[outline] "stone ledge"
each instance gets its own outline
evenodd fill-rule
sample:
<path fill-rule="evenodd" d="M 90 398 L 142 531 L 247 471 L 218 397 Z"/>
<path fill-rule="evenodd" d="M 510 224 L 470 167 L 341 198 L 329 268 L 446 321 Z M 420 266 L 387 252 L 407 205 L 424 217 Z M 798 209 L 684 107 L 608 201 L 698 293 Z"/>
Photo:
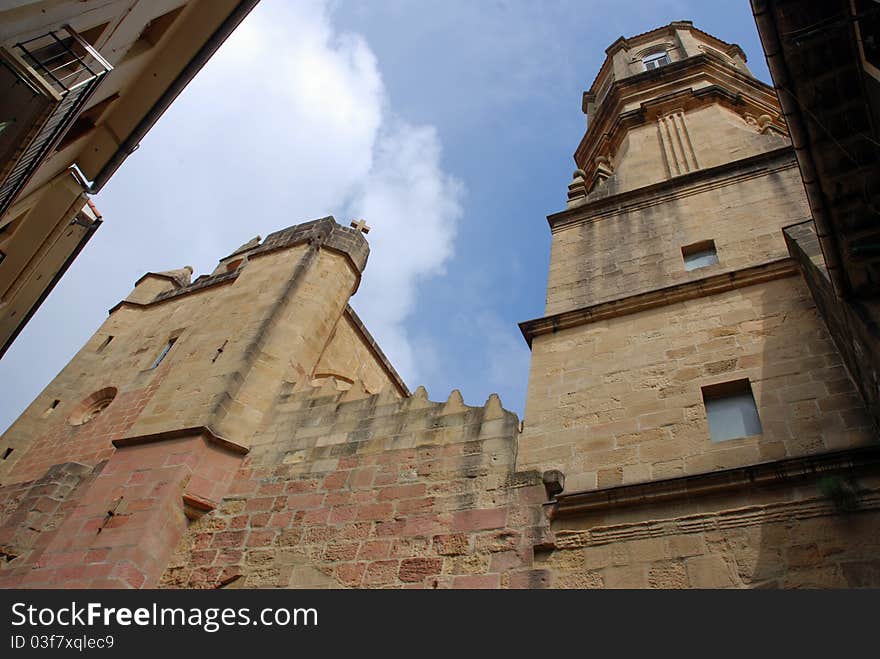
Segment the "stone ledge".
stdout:
<path fill-rule="evenodd" d="M 709 54 L 703 53 L 672 62 L 661 67 L 629 76 L 614 81 L 579 143 L 574 155 L 575 161 L 580 164 L 588 161 L 606 141 L 620 135 L 622 131 L 645 122 L 644 107 L 627 112 L 621 112 L 621 99 L 637 97 L 639 91 L 646 86 L 661 86 L 675 80 L 681 80 L 694 73 L 702 73 L 705 78 L 723 83 L 728 87 L 738 88 L 739 92 L 732 94 L 718 84 L 710 85 L 711 91 L 720 101 L 734 107 L 750 105 L 757 108 L 765 108 L 768 98 L 773 98 L 773 88 L 745 73 L 729 63 Z M 596 78 L 602 75 L 608 60 Z"/>
<path fill-rule="evenodd" d="M 791 146 L 785 146 L 769 151 L 712 167 L 697 170 L 621 193 L 599 196 L 571 208 L 546 216 L 552 233 L 566 228 L 612 216 L 634 211 L 740 182 L 797 167 L 797 163 Z"/>
<path fill-rule="evenodd" d="M 216 435 L 213 430 L 206 426 L 195 426 L 197 427 L 184 428 L 143 435 L 134 436 L 115 439 L 111 442 L 116 449 L 188 437 L 201 436 L 210 444 L 214 444 L 220 448 L 239 455 L 247 455 L 251 449 Z"/>
<path fill-rule="evenodd" d="M 654 481 L 561 495 L 547 504 L 549 518 L 555 519 L 615 508 L 653 504 L 663 501 L 732 492 L 761 485 L 768 485 L 801 481 L 844 470 L 880 466 L 880 445 L 865 447 L 760 463 L 754 465 Z"/>
<path fill-rule="evenodd" d="M 581 308 L 518 323 L 522 333 L 530 348 L 534 337 L 599 321 L 640 312 L 697 298 L 721 293 L 756 284 L 796 275 L 798 271 L 796 263 L 790 257 L 755 266 L 711 276 Z"/>
<path fill-rule="evenodd" d="M 240 271 L 236 271 L 224 273 L 209 277 L 197 279 L 188 286 L 161 293 L 152 300 L 144 303 L 126 300 L 122 300 L 107 311 L 110 315 L 120 308 L 124 307 L 137 308 L 146 308 L 169 300 L 188 295 L 218 286 L 234 282 L 238 277 Z"/>

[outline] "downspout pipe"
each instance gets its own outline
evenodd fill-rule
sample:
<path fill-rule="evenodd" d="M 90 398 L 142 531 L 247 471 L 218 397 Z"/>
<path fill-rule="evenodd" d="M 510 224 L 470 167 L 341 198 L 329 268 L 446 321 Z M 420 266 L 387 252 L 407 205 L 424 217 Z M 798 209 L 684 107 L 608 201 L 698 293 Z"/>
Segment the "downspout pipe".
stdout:
<path fill-rule="evenodd" d="M 842 265 L 840 246 L 832 226 L 828 204 L 817 178 L 809 137 L 797 98 L 793 94 L 793 81 L 786 63 L 773 8 L 773 0 L 750 0 L 753 13 L 766 59 L 775 87 L 783 116 L 787 123 L 805 191 L 814 221 L 818 238 L 832 285 L 838 297 L 847 298 L 852 288 Z"/>
<path fill-rule="evenodd" d="M 87 187 L 89 194 L 97 194 L 129 155 L 135 151 L 144 137 L 176 98 L 234 30 L 257 4 L 260 0 L 242 0 L 202 46 L 156 102 L 138 123 L 126 139 L 122 141 L 108 161 Z"/>

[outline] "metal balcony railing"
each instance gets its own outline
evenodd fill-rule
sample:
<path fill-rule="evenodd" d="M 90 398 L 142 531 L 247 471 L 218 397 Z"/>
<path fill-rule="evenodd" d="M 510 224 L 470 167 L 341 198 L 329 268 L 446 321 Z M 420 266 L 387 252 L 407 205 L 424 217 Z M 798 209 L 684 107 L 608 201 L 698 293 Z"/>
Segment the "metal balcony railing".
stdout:
<path fill-rule="evenodd" d="M 16 82 L 27 85 L 36 96 L 50 97 L 46 110 L 35 117 L 24 116 L 24 120 L 33 120 L 35 124 L 27 135 L 29 139 L 17 150 L 14 166 L 0 169 L 8 172 L 0 183 L 0 217 L 5 212 L 33 174 L 79 114 L 87 100 L 112 66 L 99 54 L 97 50 L 70 27 L 66 26 L 60 30 L 49 32 L 41 36 L 15 44 L 13 51 L 13 61 L 3 62 L 5 68 L 17 78 Z M 19 120 L 14 107 L 6 110 L 13 120 Z M 20 70 L 23 62 L 31 71 Z M 28 79 L 35 74 L 39 80 Z M 22 105 L 22 114 L 27 114 Z"/>

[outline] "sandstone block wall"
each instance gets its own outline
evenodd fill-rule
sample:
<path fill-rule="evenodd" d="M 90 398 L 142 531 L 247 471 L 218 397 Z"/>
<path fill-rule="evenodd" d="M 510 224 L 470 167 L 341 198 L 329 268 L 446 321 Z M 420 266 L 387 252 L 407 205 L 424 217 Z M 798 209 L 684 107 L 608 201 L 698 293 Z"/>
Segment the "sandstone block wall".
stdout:
<path fill-rule="evenodd" d="M 0 462 L 0 484 L 35 479 L 56 463 L 75 461 L 92 466 L 113 455 L 111 440 L 207 425 L 226 438 L 247 444 L 285 383 L 308 384 L 322 356 L 334 359 L 334 373 L 367 382 L 372 392 L 388 389 L 402 396 L 407 390 L 382 355 L 371 348 L 372 339 L 347 306 L 367 257 L 367 244 L 359 233 L 340 227 L 330 218 L 279 231 L 245 252 L 237 268 L 197 280 L 182 288 L 167 277 L 150 275 L 141 278 L 135 291 L 144 290 L 147 301 L 119 303 L 95 334 L 0 439 L 0 449 L 7 458 Z M 85 424 L 71 423 L 71 414 L 94 393 L 115 388 L 116 396 L 102 414 Z M 156 369 L 151 366 L 171 338 L 176 342 Z"/>
<path fill-rule="evenodd" d="M 719 105 L 709 105 L 686 110 L 680 107 L 670 112 L 663 113 L 625 132 L 611 162 L 615 175 L 605 183 L 617 193 L 631 191 L 701 169 L 705 169 L 753 156 L 788 145 L 788 139 L 774 132 L 763 134 L 756 130 L 755 117 L 744 109 L 739 113 Z M 644 97 L 638 97 L 629 109 L 634 110 L 644 101 Z M 708 80 L 699 86 L 709 86 Z M 599 197 L 603 191 L 597 190 Z"/>
<path fill-rule="evenodd" d="M 836 475 L 817 461 L 804 460 L 758 473 L 747 469 L 716 479 L 705 489 L 696 480 L 682 487 L 674 497 L 672 491 L 643 486 L 630 498 L 623 490 L 600 501 L 594 498 L 590 507 L 576 515 L 559 514 L 552 523 L 555 550 L 536 553 L 535 568 L 549 571 L 552 587 L 667 588 L 841 588 L 876 587 L 880 580 L 877 557 L 880 550 L 878 499 L 877 451 L 868 449 L 863 459 L 873 467 L 853 467 L 846 458 L 840 458 L 844 470 Z M 828 495 L 834 483 L 846 485 L 850 496 L 843 500 Z"/>
<path fill-rule="evenodd" d="M 0 527 L 0 543 L 5 553 L 17 557 L 0 567 L 0 587 L 57 588 L 131 588 L 154 587 L 187 523 L 188 507 L 211 507 L 224 492 L 241 459 L 241 453 L 208 443 L 198 432 L 154 441 L 120 446 L 111 459 L 92 469 L 76 462 L 58 465 L 18 496 L 17 508 Z M 15 494 L 16 486 L 7 486 Z"/>
<path fill-rule="evenodd" d="M 71 510 L 79 489 L 93 477 L 91 468 L 75 463 L 62 463 L 51 468 L 39 479 L 21 482 L 0 487 L 0 583 L 5 587 L 13 587 L 17 582 L 5 579 L 11 571 L 22 565 L 32 565 L 35 553 L 39 557 L 53 533 L 62 523 Z"/>
<path fill-rule="evenodd" d="M 519 455 L 520 468 L 560 469 L 567 475 L 567 490 L 605 487 L 641 481 L 667 478 L 870 443 L 874 437 L 863 405 L 803 281 L 795 275 L 781 279 L 559 331 L 534 338 L 528 398 Z M 719 442 L 711 441 L 701 387 L 746 378 L 750 381 L 763 430 L 762 435 Z"/>
<path fill-rule="evenodd" d="M 746 165 L 742 169 L 612 202 L 608 200 L 551 218 L 554 225 L 545 314 L 549 315 L 702 278 L 710 274 L 730 271 L 789 256 L 781 228 L 810 216 L 793 153 L 784 151 L 767 161 Z M 685 270 L 682 247 L 708 240 L 714 240 L 719 264 L 690 271 Z"/>

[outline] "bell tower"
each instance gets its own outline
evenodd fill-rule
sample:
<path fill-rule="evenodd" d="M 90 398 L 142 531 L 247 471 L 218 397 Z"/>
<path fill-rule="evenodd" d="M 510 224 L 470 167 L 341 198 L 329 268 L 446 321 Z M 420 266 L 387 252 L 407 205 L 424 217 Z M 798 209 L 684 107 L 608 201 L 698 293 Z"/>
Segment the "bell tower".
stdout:
<path fill-rule="evenodd" d="M 724 42 L 693 27 L 690 22 L 681 21 L 629 39 L 620 38 L 607 49 L 607 57 L 589 91 L 584 93 L 582 107 L 589 126 L 574 155 L 578 170 L 569 189 L 570 205 L 576 205 L 588 198 L 618 194 L 778 148 L 789 143 L 773 90 L 752 77 L 744 54 L 738 45 Z"/>
<path fill-rule="evenodd" d="M 551 509 L 557 538 L 571 534 L 593 544 L 596 525 L 624 539 L 639 524 L 658 536 L 656 555 L 675 562 L 676 584 L 695 586 L 747 586 L 773 580 L 766 574 L 731 568 L 731 556 L 693 558 L 678 554 L 662 529 L 676 529 L 680 515 L 723 515 L 755 503 L 797 498 L 791 489 L 762 490 L 755 481 L 772 481 L 805 460 L 833 469 L 841 454 L 873 441 L 863 405 L 786 246 L 782 228 L 811 220 L 799 171 L 773 89 L 750 75 L 743 51 L 682 21 L 612 43 L 597 77 L 582 99 L 588 127 L 574 154 L 576 166 L 565 210 L 548 216 L 552 245 L 544 316 L 519 324 L 532 352 L 526 408 L 518 458 L 518 467 L 562 471 L 566 483 Z M 632 558 L 625 569 L 596 556 L 602 569 L 590 583 L 635 587 L 648 587 L 652 567 Z M 820 497 L 818 479 L 812 479 L 808 496 Z M 690 535 L 688 539 L 705 548 L 704 539 Z"/>

